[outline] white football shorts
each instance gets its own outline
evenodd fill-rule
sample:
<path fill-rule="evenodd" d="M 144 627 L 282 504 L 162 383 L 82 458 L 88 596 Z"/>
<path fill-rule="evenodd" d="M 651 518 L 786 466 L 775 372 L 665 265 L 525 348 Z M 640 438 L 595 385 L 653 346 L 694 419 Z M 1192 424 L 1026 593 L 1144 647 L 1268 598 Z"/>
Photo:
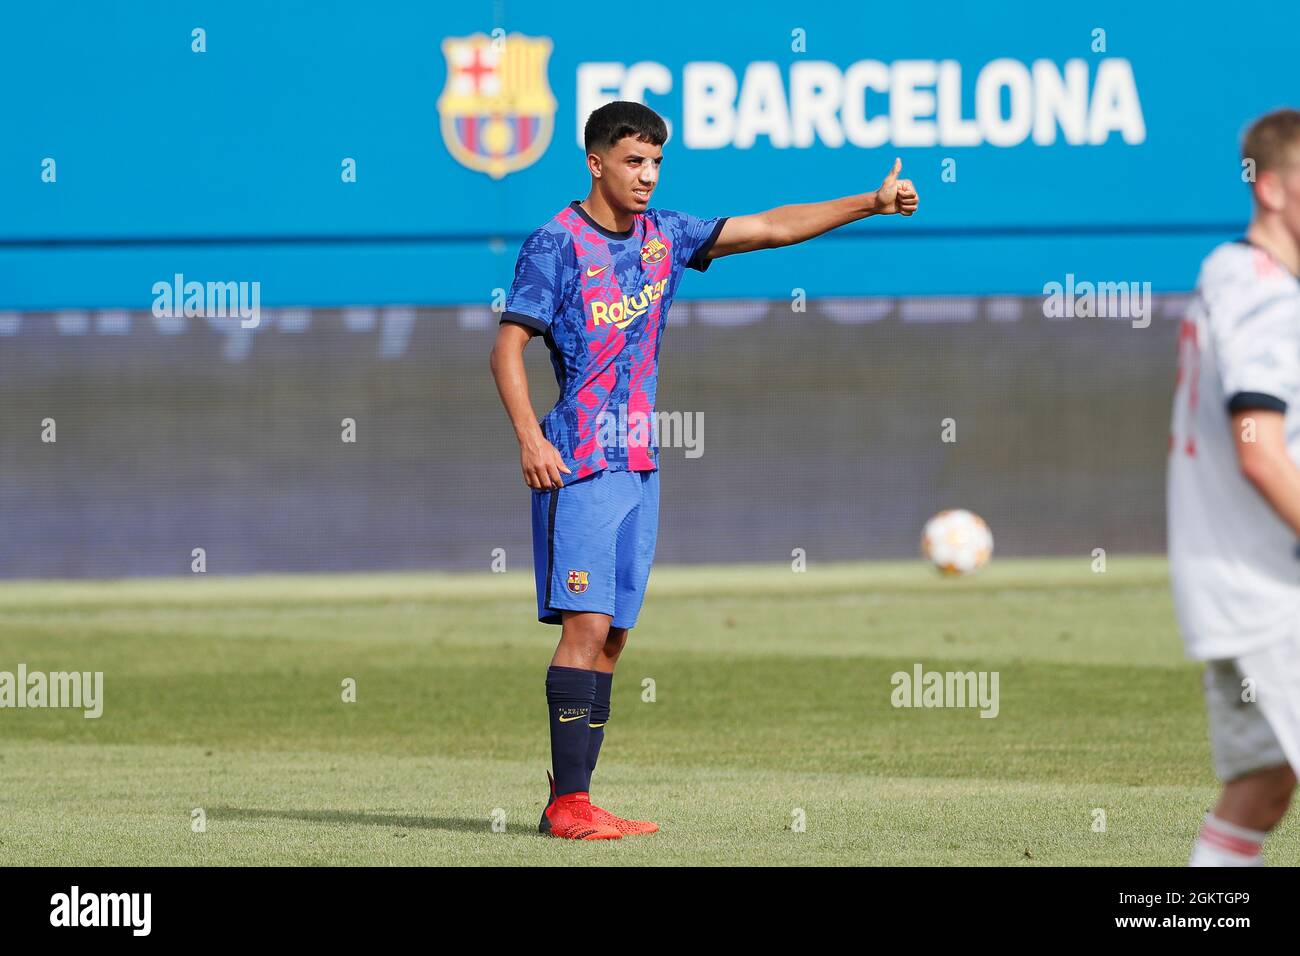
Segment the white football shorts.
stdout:
<path fill-rule="evenodd" d="M 1219 779 L 1225 782 L 1259 770 L 1285 764 L 1300 772 L 1300 639 L 1294 636 L 1236 658 L 1209 661 L 1204 672 L 1214 770 Z"/>

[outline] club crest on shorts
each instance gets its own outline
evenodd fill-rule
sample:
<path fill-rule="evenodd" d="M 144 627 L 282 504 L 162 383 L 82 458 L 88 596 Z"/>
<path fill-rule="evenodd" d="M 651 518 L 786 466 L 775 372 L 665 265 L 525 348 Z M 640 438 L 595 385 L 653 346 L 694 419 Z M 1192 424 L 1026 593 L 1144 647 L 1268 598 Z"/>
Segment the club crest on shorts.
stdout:
<path fill-rule="evenodd" d="M 586 591 L 589 583 L 587 570 L 571 570 L 568 573 L 568 577 L 566 586 L 568 590 L 574 593 L 582 593 Z"/>

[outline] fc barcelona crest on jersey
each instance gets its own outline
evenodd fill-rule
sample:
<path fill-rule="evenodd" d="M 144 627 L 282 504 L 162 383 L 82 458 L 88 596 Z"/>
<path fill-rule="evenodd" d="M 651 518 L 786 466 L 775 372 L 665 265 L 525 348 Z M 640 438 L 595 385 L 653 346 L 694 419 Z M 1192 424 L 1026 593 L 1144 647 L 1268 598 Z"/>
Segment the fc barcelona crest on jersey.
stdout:
<path fill-rule="evenodd" d="M 568 590 L 574 593 L 582 593 L 586 591 L 588 587 L 588 571 L 584 570 L 570 570 L 568 573 L 567 586 Z"/>
<path fill-rule="evenodd" d="M 548 38 L 532 38 L 518 33 L 493 39 L 481 33 L 461 38 L 446 38 L 441 46 L 447 62 L 447 83 L 437 103 L 444 143 L 454 158 L 464 166 L 498 179 L 531 165 L 543 155 L 551 140 L 557 104 L 548 83 L 547 64 L 554 44 Z"/>
<path fill-rule="evenodd" d="M 667 254 L 668 248 L 664 242 L 657 237 L 653 237 L 642 248 L 640 253 L 643 263 L 647 264 L 651 264 L 659 262 L 663 260 Z"/>

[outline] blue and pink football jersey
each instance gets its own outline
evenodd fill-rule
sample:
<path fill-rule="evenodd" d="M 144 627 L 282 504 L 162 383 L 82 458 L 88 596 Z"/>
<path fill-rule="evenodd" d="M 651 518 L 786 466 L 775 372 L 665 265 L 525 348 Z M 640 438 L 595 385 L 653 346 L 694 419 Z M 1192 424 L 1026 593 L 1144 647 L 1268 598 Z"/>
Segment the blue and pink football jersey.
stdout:
<path fill-rule="evenodd" d="M 502 319 L 534 328 L 544 335 L 561 392 L 555 406 L 542 420 L 543 432 L 571 469 L 567 484 L 600 471 L 655 471 L 658 453 L 653 426 L 659 348 L 669 309 L 684 268 L 708 269 L 707 257 L 726 218 L 702 219 L 683 213 L 650 208 L 638 215 L 627 233 L 610 232 L 594 222 L 576 200 L 529 236 L 522 245 Z"/>

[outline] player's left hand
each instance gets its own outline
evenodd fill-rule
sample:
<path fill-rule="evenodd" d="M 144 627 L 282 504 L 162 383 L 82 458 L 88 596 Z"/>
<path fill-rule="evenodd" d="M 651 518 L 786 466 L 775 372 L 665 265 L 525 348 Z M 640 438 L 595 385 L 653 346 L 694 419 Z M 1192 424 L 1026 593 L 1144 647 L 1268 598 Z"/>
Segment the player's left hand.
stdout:
<path fill-rule="evenodd" d="M 898 214 L 910 216 L 918 209 L 919 198 L 911 180 L 897 178 L 901 168 L 901 158 L 896 158 L 894 166 L 875 193 L 874 213 L 879 215 Z"/>

